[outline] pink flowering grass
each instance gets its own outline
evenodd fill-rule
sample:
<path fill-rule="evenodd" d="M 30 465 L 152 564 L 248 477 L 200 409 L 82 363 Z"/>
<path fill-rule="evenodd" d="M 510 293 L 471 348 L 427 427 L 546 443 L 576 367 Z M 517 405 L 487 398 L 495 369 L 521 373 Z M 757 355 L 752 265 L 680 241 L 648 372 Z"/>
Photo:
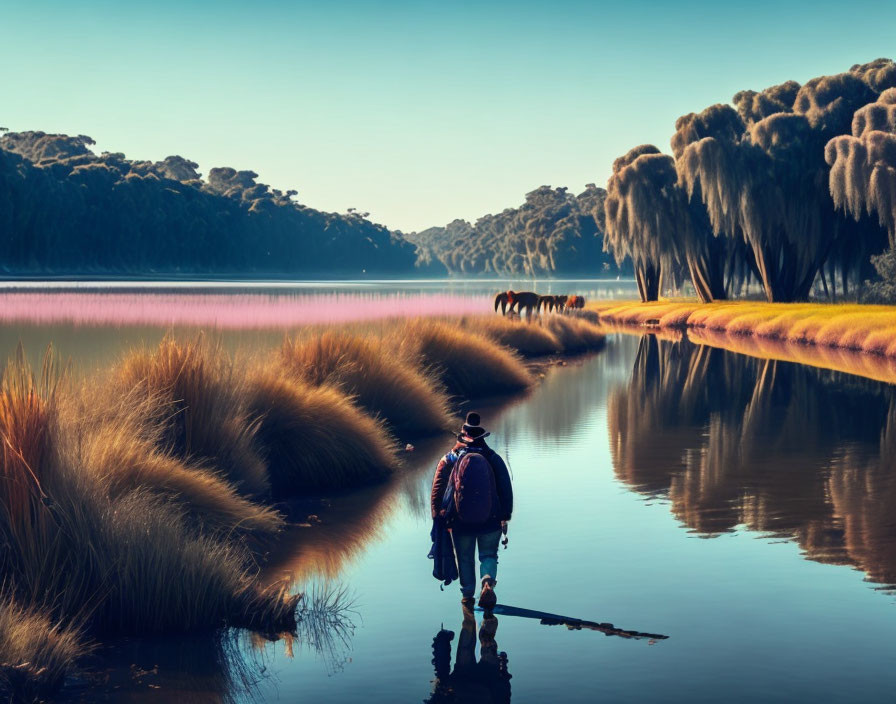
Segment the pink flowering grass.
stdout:
<path fill-rule="evenodd" d="M 331 324 L 393 318 L 470 315 L 490 311 L 490 296 L 439 293 L 357 292 L 291 294 L 235 293 L 220 294 L 198 293 L 42 292 L 0 292 L 0 323 L 20 323 L 129 326 L 133 325 L 166 327 L 211 327 L 230 330 L 283 328 L 304 325 Z"/>

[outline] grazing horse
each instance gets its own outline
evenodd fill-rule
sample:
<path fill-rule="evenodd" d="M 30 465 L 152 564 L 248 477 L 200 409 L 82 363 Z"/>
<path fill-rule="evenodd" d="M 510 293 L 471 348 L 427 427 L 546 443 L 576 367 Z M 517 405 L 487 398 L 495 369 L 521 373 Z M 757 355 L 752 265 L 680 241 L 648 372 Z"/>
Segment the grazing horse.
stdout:
<path fill-rule="evenodd" d="M 522 317 L 524 308 L 527 312 L 527 317 L 531 318 L 534 312 L 537 312 L 539 300 L 538 294 L 531 292 L 521 292 L 507 291 L 509 309 L 512 313 L 516 306 L 517 312 Z"/>
<path fill-rule="evenodd" d="M 557 311 L 562 313 L 567 304 L 568 295 L 554 295 L 555 303 L 555 307 Z"/>
<path fill-rule="evenodd" d="M 497 293 L 494 300 L 494 309 L 496 313 L 500 305 L 502 315 L 506 315 L 506 311 L 508 303 L 508 292 L 504 291 Z"/>
<path fill-rule="evenodd" d="M 571 295 L 568 299 L 566 304 L 567 308 L 574 309 L 583 309 L 585 304 L 585 300 L 583 296 L 575 295 Z"/>
<path fill-rule="evenodd" d="M 553 311 L 556 304 L 556 297 L 552 295 L 539 296 L 538 307 L 537 307 L 539 314 L 544 310 L 549 311 Z"/>

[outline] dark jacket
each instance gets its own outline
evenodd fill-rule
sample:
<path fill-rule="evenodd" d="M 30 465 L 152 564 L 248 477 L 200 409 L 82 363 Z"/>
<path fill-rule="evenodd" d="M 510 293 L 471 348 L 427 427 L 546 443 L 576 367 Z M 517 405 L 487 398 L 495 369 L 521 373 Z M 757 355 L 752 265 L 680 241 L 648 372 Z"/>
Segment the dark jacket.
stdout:
<path fill-rule="evenodd" d="M 433 568 L 433 576 L 447 586 L 458 577 L 458 573 L 452 540 L 448 532 L 446 522 L 443 517 L 433 518 L 433 526 L 431 532 L 432 548 L 427 556 L 434 561 Z"/>
<path fill-rule="evenodd" d="M 443 457 L 438 464 L 433 480 L 431 495 L 431 512 L 434 519 L 442 512 L 442 504 L 453 463 L 451 459 L 452 454 L 466 447 L 482 455 L 488 462 L 494 472 L 498 501 L 491 517 L 483 524 L 471 525 L 454 522 L 450 527 L 458 533 L 471 534 L 489 533 L 500 529 L 500 523 L 511 519 L 513 507 L 513 493 L 511 480 L 505 463 L 501 457 L 481 439 L 468 444 L 458 442 L 449 454 Z"/>

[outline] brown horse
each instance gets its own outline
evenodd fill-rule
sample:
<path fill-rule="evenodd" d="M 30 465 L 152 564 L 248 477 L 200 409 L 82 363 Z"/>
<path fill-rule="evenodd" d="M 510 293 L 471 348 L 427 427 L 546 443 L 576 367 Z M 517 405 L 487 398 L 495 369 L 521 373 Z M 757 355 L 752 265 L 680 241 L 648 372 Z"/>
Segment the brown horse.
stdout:
<path fill-rule="evenodd" d="M 527 312 L 527 317 L 531 317 L 537 311 L 539 302 L 539 295 L 533 292 L 516 292 L 508 290 L 507 293 L 510 313 L 514 312 L 514 308 L 517 307 L 517 313 L 522 317 L 524 308 Z"/>
<path fill-rule="evenodd" d="M 567 299 L 566 307 L 572 309 L 583 309 L 585 304 L 585 300 L 583 296 L 576 295 L 572 295 Z"/>
<path fill-rule="evenodd" d="M 508 303 L 508 292 L 504 291 L 497 293 L 494 300 L 494 309 L 496 313 L 500 305 L 502 315 L 506 315 L 506 311 Z"/>

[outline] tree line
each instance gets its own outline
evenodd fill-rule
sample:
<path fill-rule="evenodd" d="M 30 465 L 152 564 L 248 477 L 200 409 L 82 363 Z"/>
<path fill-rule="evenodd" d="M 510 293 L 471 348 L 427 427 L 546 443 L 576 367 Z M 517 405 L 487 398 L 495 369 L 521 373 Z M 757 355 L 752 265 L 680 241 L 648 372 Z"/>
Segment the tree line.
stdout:
<path fill-rule="evenodd" d="M 17 275 L 150 274 L 189 274 L 310 277 L 406 274 L 418 270 L 416 247 L 388 228 L 368 221 L 365 214 L 352 211 L 342 214 L 320 212 L 296 202 L 294 190 L 283 192 L 258 182 L 256 172 L 223 167 L 211 169 L 203 180 L 196 163 L 175 155 L 158 162 L 129 160 L 121 153 L 94 154 L 92 138 L 35 132 L 5 133 L 0 139 L 0 271 Z"/>
<path fill-rule="evenodd" d="M 473 223 L 458 219 L 443 227 L 434 227 L 404 236 L 418 246 L 421 265 L 442 264 L 449 273 L 472 275 L 484 274 L 538 276 L 563 275 L 617 275 L 621 272 L 630 275 L 631 269 L 626 262 L 620 267 L 604 249 L 604 203 L 607 191 L 589 183 L 581 194 L 573 195 L 564 187 L 554 188 L 544 185 L 526 194 L 524 203 L 516 208 L 508 208 L 497 214 L 487 214 Z"/>
<path fill-rule="evenodd" d="M 689 279 L 701 301 L 721 300 L 741 292 L 749 282 L 758 282 L 769 302 L 807 299 L 817 281 L 832 296 L 839 280 L 842 291 L 873 276 L 875 266 L 880 273 L 896 272 L 893 250 L 896 243 L 896 63 L 884 58 L 851 67 L 848 72 L 814 78 L 801 85 L 792 80 L 760 91 L 738 91 L 731 104 L 717 104 L 677 118 L 669 155 L 652 145 L 636 146 L 614 162 L 606 195 L 606 246 L 618 262 L 632 261 L 642 300 L 655 300 L 665 282 Z"/>

